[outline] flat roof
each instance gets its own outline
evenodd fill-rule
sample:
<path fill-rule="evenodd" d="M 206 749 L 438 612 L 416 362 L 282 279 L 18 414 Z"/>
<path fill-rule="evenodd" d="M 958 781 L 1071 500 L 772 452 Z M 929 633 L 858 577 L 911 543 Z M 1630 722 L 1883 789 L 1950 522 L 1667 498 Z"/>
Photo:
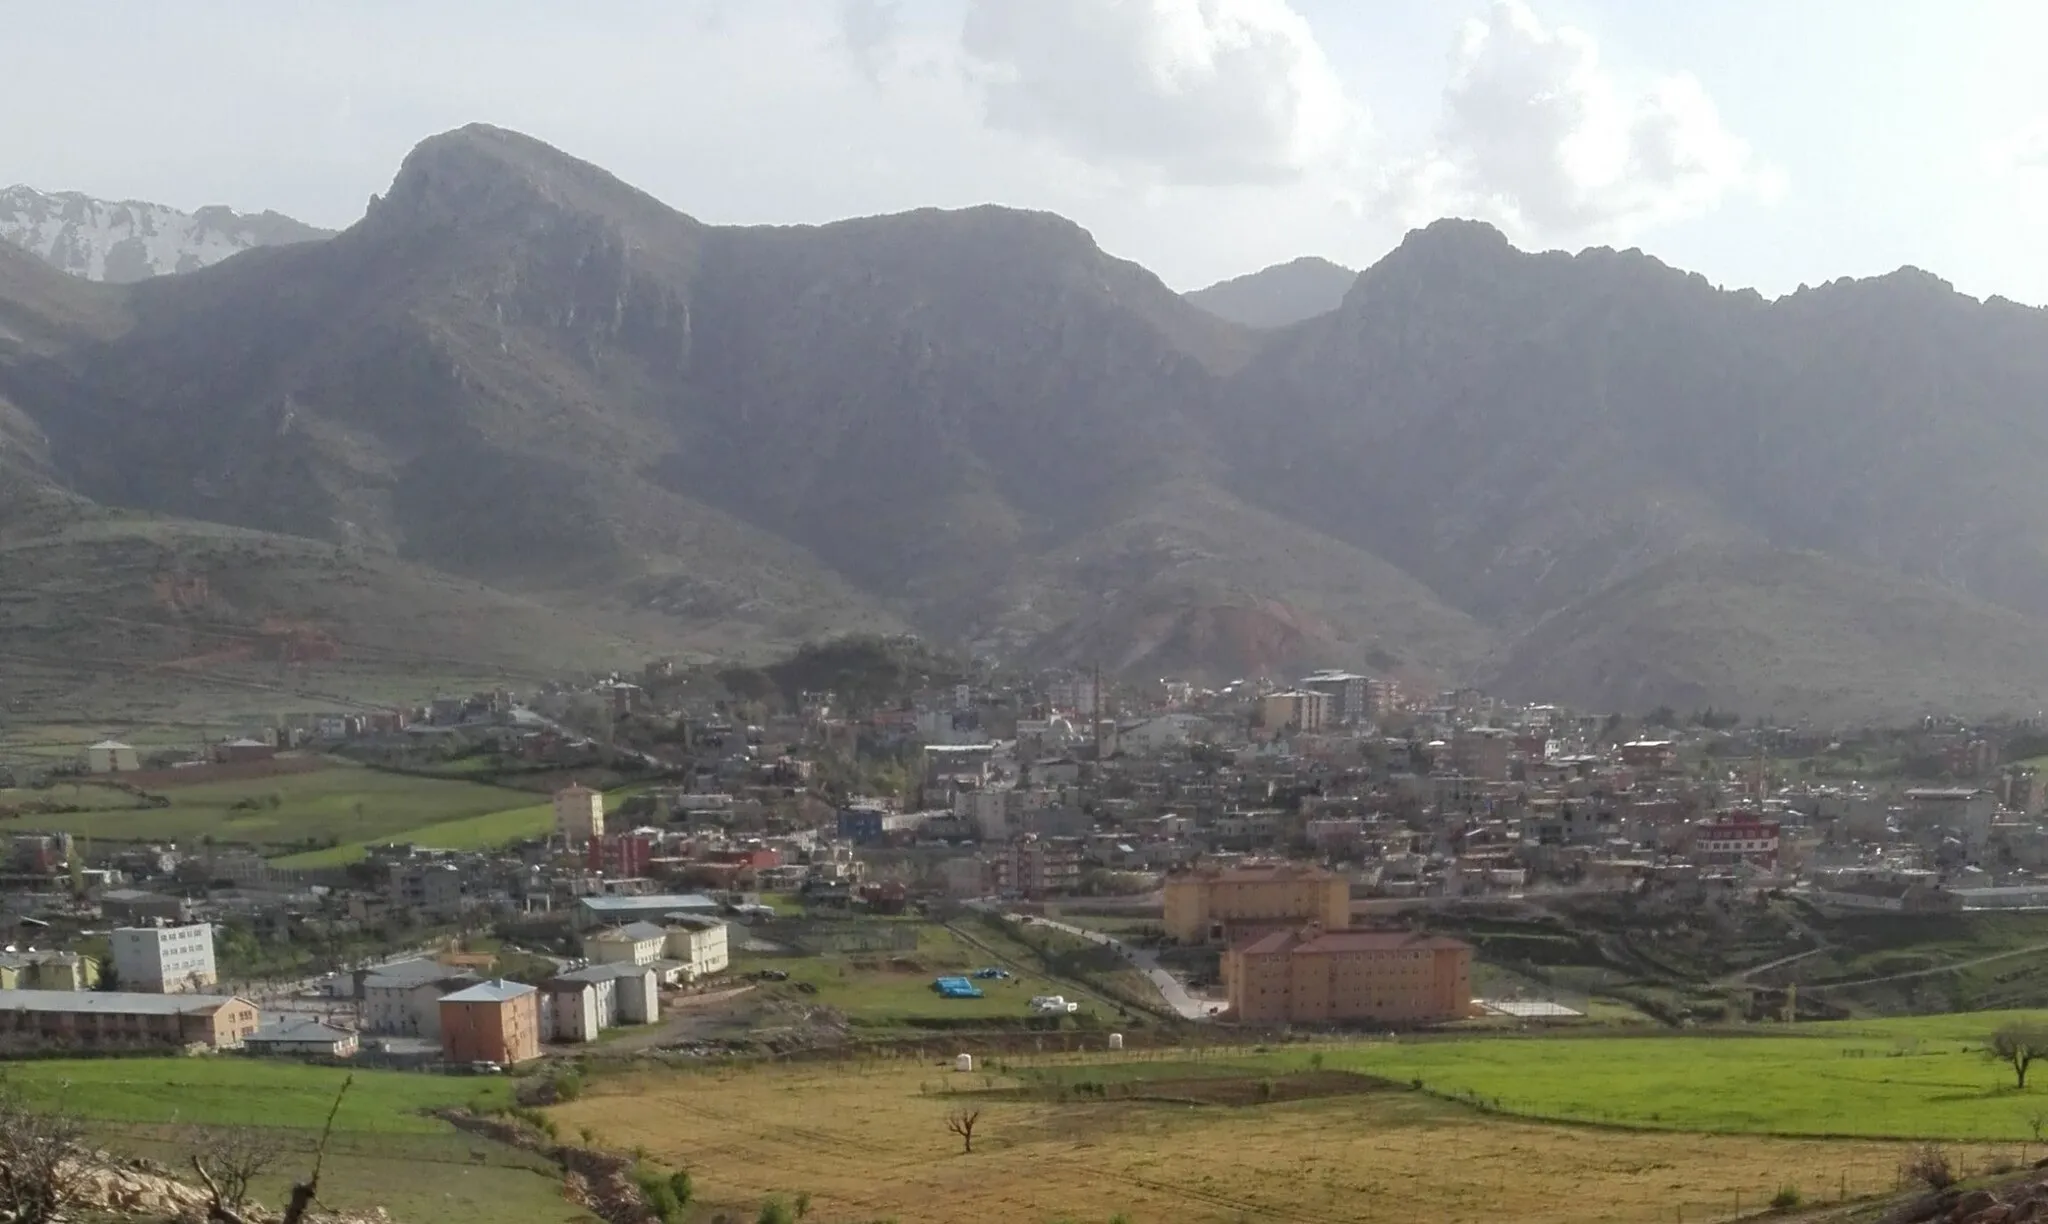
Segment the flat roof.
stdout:
<path fill-rule="evenodd" d="M 674 909 L 678 910 L 701 909 L 718 910 L 718 903 L 701 894 L 655 894 L 636 896 L 597 896 L 580 898 L 579 905 L 596 913 L 616 912 L 625 913 L 653 909 Z"/>
<path fill-rule="evenodd" d="M 173 1015 L 206 1015 L 225 1004 L 244 1000 L 235 996 L 125 992 L 24 990 L 0 990 L 0 1011 Z"/>
<path fill-rule="evenodd" d="M 442 997 L 441 1002 L 469 1003 L 474 1002 L 502 1002 L 537 992 L 536 988 L 527 984 L 500 979 L 478 983 L 478 984 Z"/>

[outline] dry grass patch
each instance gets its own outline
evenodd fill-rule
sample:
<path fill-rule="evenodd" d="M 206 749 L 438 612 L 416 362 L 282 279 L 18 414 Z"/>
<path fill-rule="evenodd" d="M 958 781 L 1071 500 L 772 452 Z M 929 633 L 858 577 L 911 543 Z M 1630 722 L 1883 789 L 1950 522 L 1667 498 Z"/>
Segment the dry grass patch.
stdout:
<path fill-rule="evenodd" d="M 810 1194 L 811 1218 L 829 1222 L 891 1218 L 906 1224 L 952 1224 L 965 1218 L 998 1221 L 1104 1220 L 1121 1213 L 1137 1223 L 1263 1220 L 1299 1222 L 1442 1220 L 1631 1224 L 1720 1217 L 1761 1207 L 1781 1185 L 1799 1185 L 1808 1202 L 1891 1189 L 1903 1150 L 1899 1144 L 1632 1132 L 1549 1125 L 1478 1114 L 1406 1091 L 1293 1101 L 1244 1108 L 1115 1100 L 1043 1101 L 987 1090 L 1018 1087 L 1014 1080 L 897 1064 L 636 1074 L 593 1084 L 582 1099 L 554 1110 L 567 1134 L 587 1126 L 608 1146 L 646 1149 L 658 1159 L 692 1170 L 702 1202 L 749 1216 L 768 1195 Z M 964 1155 L 945 1118 L 964 1104 L 981 1110 L 972 1155 Z"/>

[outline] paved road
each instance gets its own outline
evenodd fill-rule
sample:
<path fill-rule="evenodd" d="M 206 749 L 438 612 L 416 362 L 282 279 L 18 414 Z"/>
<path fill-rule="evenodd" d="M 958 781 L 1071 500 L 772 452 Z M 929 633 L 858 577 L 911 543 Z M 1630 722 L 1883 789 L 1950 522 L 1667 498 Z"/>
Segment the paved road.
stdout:
<path fill-rule="evenodd" d="M 1048 919 L 1031 917 L 1028 921 L 1076 935 L 1102 945 L 1115 948 L 1150 979 L 1167 1003 L 1184 1019 L 1197 1020 L 1211 1019 L 1219 1005 L 1196 999 L 1189 994 L 1181 982 L 1161 966 L 1155 953 L 1148 949 L 1131 946 L 1104 933 Z M 1027 920 L 1025 915 L 1011 913 L 1004 916 L 1011 921 L 1023 922 Z"/>

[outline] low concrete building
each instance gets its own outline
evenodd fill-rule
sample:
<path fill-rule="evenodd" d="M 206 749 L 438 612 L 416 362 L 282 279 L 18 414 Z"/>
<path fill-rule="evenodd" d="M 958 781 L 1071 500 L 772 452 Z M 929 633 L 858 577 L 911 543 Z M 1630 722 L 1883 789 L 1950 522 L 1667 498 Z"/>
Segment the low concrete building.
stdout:
<path fill-rule="evenodd" d="M 88 990 L 97 986 L 100 978 L 99 963 L 91 957 L 64 951 L 0 952 L 0 989 L 24 989 L 70 991 Z"/>
<path fill-rule="evenodd" d="M 0 990 L 0 1049 L 12 1042 L 22 1042 L 33 1048 L 97 1050 L 204 1047 L 210 1049 L 238 1048 L 260 1025 L 259 1011 L 251 1001 L 233 996 L 123 992 L 76 992 L 29 990 Z"/>
<path fill-rule="evenodd" d="M 312 1016 L 295 1016 L 279 1019 L 263 1025 L 244 1039 L 244 1046 L 252 1054 L 284 1056 L 345 1058 L 354 1056 L 359 1050 L 359 1037 L 354 1031 L 328 1024 Z"/>
<path fill-rule="evenodd" d="M 111 739 L 91 745 L 86 751 L 86 764 L 89 772 L 95 774 L 107 774 L 138 771 L 139 767 L 138 755 L 133 747 Z"/>
<path fill-rule="evenodd" d="M 714 916 L 722 910 L 719 902 L 700 894 L 652 894 L 646 895 L 594 896 L 579 898 L 574 918 L 580 930 L 606 925 L 619 925 L 637 921 L 658 922 L 674 914 L 693 914 Z"/>
<path fill-rule="evenodd" d="M 721 920 L 685 916 L 676 918 L 667 929 L 663 950 L 663 958 L 680 963 L 679 975 L 683 981 L 693 982 L 726 969 L 730 962 L 728 925 Z"/>
<path fill-rule="evenodd" d="M 582 942 L 585 957 L 595 963 L 623 963 L 641 965 L 651 964 L 661 958 L 670 933 L 662 927 L 646 922 L 634 922 L 621 927 L 604 929 L 586 934 Z"/>
<path fill-rule="evenodd" d="M 601 994 L 611 993 L 601 989 L 599 984 L 586 979 L 554 978 L 542 985 L 541 1011 L 543 1028 L 551 1042 L 586 1043 L 596 1041 L 602 1028 Z"/>
<path fill-rule="evenodd" d="M 440 998 L 440 1031 L 444 1058 L 453 1063 L 491 1063 L 508 1066 L 540 1057 L 539 991 L 533 986 L 496 978 Z"/>
<path fill-rule="evenodd" d="M 112 965 L 117 981 L 124 989 L 168 993 L 200 991 L 217 983 L 211 924 L 201 923 L 182 926 L 117 927 L 111 934 Z"/>
<path fill-rule="evenodd" d="M 384 965 L 363 975 L 358 984 L 363 1031 L 371 1034 L 438 1039 L 441 1014 L 440 1001 L 446 996 L 483 982 L 480 975 L 467 971 L 459 971 L 428 959 Z"/>

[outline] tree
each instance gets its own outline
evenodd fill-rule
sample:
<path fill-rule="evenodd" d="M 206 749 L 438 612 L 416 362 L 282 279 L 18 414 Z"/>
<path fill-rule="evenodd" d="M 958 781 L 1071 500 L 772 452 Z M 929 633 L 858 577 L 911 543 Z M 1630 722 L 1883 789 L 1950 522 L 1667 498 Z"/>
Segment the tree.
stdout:
<path fill-rule="evenodd" d="M 83 1127 L 66 1113 L 30 1109 L 4 1080 L 0 1080 L 0 1216 L 12 1224 L 46 1224 L 57 1219 L 80 1192 L 84 1166 Z"/>
<path fill-rule="evenodd" d="M 2016 1087 L 2023 1090 L 2031 1063 L 2038 1058 L 2048 1058 L 2048 1027 L 2024 1023 L 2013 1023 L 2000 1028 L 1992 1034 L 1985 1048 L 1987 1056 L 2011 1066 L 2016 1078 Z"/>
<path fill-rule="evenodd" d="M 971 1153 L 973 1133 L 980 1112 L 976 1111 L 956 1111 L 947 1118 L 948 1129 L 963 1140 L 963 1154 Z"/>
<path fill-rule="evenodd" d="M 238 1216 L 249 1200 L 253 1183 L 282 1158 L 284 1148 L 274 1133 L 255 1128 L 235 1128 L 223 1130 L 196 1130 L 192 1136 L 192 1145 L 196 1150 L 191 1159 L 193 1167 L 218 1204 Z"/>

